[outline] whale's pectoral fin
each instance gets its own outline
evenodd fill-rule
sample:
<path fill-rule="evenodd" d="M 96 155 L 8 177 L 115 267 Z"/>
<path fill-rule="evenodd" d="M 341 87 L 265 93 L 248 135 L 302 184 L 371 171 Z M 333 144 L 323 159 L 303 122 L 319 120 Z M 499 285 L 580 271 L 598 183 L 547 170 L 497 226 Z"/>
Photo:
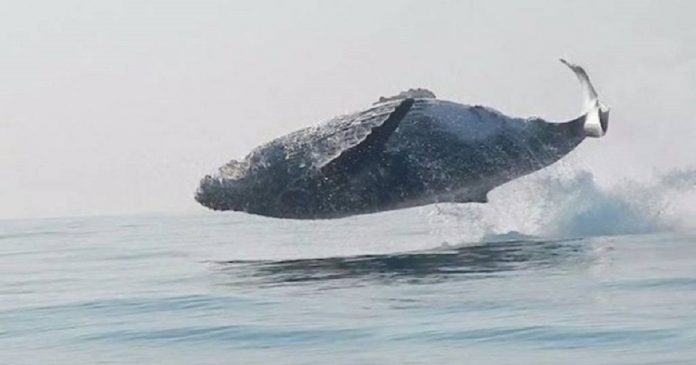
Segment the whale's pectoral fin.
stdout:
<path fill-rule="evenodd" d="M 407 114 L 414 103 L 414 99 L 410 98 L 403 100 L 381 123 L 372 128 L 367 136 L 357 144 L 344 150 L 340 154 L 323 165 L 318 168 L 322 174 L 329 175 L 336 173 L 348 173 L 358 169 L 371 159 L 382 151 L 386 142 L 397 128 L 400 122 Z"/>
<path fill-rule="evenodd" d="M 471 202 L 478 203 L 487 203 L 488 201 L 487 192 L 482 192 L 472 197 Z"/>
<path fill-rule="evenodd" d="M 474 194 L 468 193 L 464 193 L 455 195 L 451 198 L 450 202 L 457 203 L 487 203 L 488 199 L 487 195 L 488 191 L 482 191 Z"/>

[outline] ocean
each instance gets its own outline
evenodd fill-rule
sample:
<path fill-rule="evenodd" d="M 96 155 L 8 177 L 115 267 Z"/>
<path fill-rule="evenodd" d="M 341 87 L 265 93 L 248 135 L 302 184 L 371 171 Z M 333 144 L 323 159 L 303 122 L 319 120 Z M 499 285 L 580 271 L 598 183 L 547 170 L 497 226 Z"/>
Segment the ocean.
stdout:
<path fill-rule="evenodd" d="M 655 218 L 663 215 L 633 206 L 611 194 L 595 195 L 595 201 L 584 196 L 571 203 L 574 215 L 561 214 L 558 210 L 525 208 L 506 202 L 491 210 L 482 206 L 464 209 L 445 205 L 326 221 L 295 221 L 264 218 L 238 213 L 209 213 L 0 220 L 0 364 L 546 364 L 696 364 L 696 230 L 661 224 Z"/>

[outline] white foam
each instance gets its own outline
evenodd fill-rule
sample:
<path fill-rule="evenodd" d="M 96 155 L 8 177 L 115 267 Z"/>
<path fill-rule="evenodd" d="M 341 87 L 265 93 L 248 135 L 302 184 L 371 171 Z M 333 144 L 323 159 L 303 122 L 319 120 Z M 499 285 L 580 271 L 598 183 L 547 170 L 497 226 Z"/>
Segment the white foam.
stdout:
<path fill-rule="evenodd" d="M 439 220 L 460 223 L 464 238 L 472 233 L 481 237 L 493 234 L 503 234 L 507 232 L 518 232 L 529 235 L 557 237 L 579 237 L 651 233 L 694 228 L 696 199 L 696 170 L 677 170 L 662 175 L 647 183 L 624 181 L 613 186 L 605 187 L 599 185 L 589 171 L 571 171 L 561 167 L 552 169 L 509 183 L 490 193 L 488 205 L 452 205 L 436 208 Z"/>

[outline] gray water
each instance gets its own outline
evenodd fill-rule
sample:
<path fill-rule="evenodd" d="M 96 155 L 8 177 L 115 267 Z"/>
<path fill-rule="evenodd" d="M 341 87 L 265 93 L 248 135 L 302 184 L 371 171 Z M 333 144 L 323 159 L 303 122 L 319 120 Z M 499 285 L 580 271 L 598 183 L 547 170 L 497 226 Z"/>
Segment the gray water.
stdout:
<path fill-rule="evenodd" d="M 696 232 L 666 232 L 629 235 L 552 239 L 515 233 L 491 235 L 472 242 L 454 240 L 461 226 L 458 220 L 434 220 L 420 211 L 406 211 L 330 221 L 306 222 L 267 219 L 240 214 L 212 214 L 73 218 L 0 221 L 0 364 L 433 364 L 441 363 L 504 364 L 696 364 Z"/>

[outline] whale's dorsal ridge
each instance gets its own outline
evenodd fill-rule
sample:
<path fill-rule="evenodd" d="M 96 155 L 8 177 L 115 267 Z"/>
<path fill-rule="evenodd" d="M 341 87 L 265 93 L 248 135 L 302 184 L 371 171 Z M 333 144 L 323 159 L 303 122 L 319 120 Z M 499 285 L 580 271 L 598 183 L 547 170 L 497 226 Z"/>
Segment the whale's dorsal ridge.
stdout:
<path fill-rule="evenodd" d="M 430 90 L 423 88 L 412 88 L 408 90 L 403 91 L 396 95 L 388 97 L 381 96 L 378 101 L 372 104 L 377 104 L 394 100 L 405 99 L 435 99 L 436 95 Z"/>

